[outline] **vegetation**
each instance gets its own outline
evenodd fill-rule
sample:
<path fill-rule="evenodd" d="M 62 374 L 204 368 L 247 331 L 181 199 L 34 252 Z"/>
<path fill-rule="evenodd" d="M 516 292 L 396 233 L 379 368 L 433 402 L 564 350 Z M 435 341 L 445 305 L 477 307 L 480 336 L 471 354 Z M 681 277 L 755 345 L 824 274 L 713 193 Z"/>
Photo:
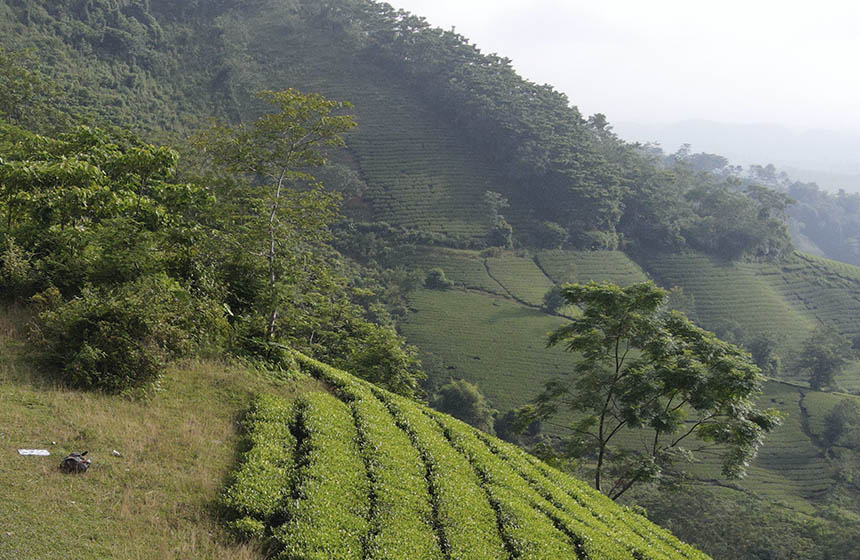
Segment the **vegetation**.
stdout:
<path fill-rule="evenodd" d="M 485 432 L 493 433 L 495 420 L 495 416 L 498 412 L 491 407 L 477 386 L 459 378 L 441 386 L 431 400 L 430 404 L 437 410 L 455 417 Z"/>
<path fill-rule="evenodd" d="M 753 405 L 763 380 L 757 367 L 739 349 L 698 328 L 677 311 L 661 317 L 660 313 L 667 293 L 650 283 L 635 284 L 623 289 L 612 284 L 585 284 L 566 285 L 562 290 L 569 304 L 582 306 L 583 315 L 549 334 L 548 346 L 563 345 L 567 351 L 580 353 L 582 357 L 575 367 L 576 376 L 569 382 L 556 380 L 548 383 L 533 405 L 523 408 L 520 413 L 526 422 L 552 419 L 562 406 L 585 414 L 571 427 L 573 438 L 565 443 L 566 453 L 594 456 L 594 488 L 617 500 L 633 486 L 669 475 L 678 459 L 692 460 L 692 450 L 685 447 L 691 439 L 720 448 L 724 476 L 740 478 L 762 443 L 765 435 L 780 423 L 776 411 L 759 411 Z M 638 429 L 645 437 L 644 451 L 617 445 L 617 434 L 628 429 Z"/>
<path fill-rule="evenodd" d="M 583 116 L 554 89 L 522 80 L 504 57 L 483 54 L 465 38 L 373 0 L 254 2 L 0 1 L 0 225 L 0 290 L 3 300 L 25 306 L 20 324 L 34 320 L 30 348 L 40 347 L 48 369 L 66 384 L 124 392 L 129 386 L 173 389 L 176 357 L 215 354 L 246 360 L 285 379 L 295 373 L 294 348 L 405 395 L 420 394 L 421 358 L 430 375 L 428 394 L 454 377 L 479 386 L 501 417 L 530 400 L 546 381 L 576 368 L 578 356 L 541 348 L 543 335 L 561 326 L 562 317 L 541 312 L 547 291 L 566 282 L 611 281 L 625 287 L 652 278 L 675 294 L 668 305 L 751 352 L 762 371 L 797 384 L 767 383 L 758 406 L 773 406 L 788 415 L 749 467 L 746 480 L 727 483 L 758 495 L 747 502 L 727 491 L 746 513 L 733 519 L 727 502 L 720 502 L 707 530 L 685 510 L 685 525 L 665 513 L 675 498 L 644 502 L 691 538 L 707 537 L 714 554 L 812 557 L 822 550 L 840 558 L 838 526 L 850 537 L 856 506 L 856 455 L 846 434 L 827 444 L 825 420 L 842 397 L 809 390 L 810 373 L 797 367 L 805 343 L 820 323 L 850 340 L 860 338 L 857 268 L 790 251 L 786 219 L 799 246 L 854 259 L 858 208 L 851 194 L 830 195 L 775 174 L 773 168 L 730 169 L 723 157 L 681 150 L 673 155 L 619 141 L 603 115 Z M 438 416 L 426 427 L 427 413 L 384 423 L 401 401 L 357 398 L 337 393 L 355 421 L 356 450 L 340 449 L 366 468 L 369 506 L 362 556 L 431 556 L 476 545 L 468 534 L 445 541 L 439 525 L 458 535 L 471 505 L 506 517 L 485 522 L 493 536 L 486 549 L 526 555 L 551 550 L 566 527 L 593 526 L 592 509 L 575 511 L 574 493 L 541 484 L 540 496 L 565 514 L 527 493 L 505 500 L 517 478 L 489 476 L 499 464 L 468 435 Z M 301 123 L 281 108 L 320 108 L 349 148 L 319 146 L 324 168 L 293 161 L 285 191 L 258 165 L 267 123 Z M 276 483 L 235 496 L 235 529 L 272 538 L 281 514 L 250 515 L 255 504 L 279 497 Z M 619 544 L 592 534 L 580 550 L 627 558 L 650 530 L 636 524 Z M 547 451 L 579 417 L 570 411 L 537 426 L 525 441 Z M 190 529 L 162 503 L 148 519 L 165 519 L 192 543 L 205 541 L 215 522 Z M 860 391 L 857 362 L 852 359 L 819 385 L 830 390 Z M 488 447 L 530 481 L 556 480 L 546 472 L 485 439 Z M 204 154 L 179 140 L 213 116 L 222 120 Z M 153 549 L 165 556 L 218 556 L 217 545 L 181 548 L 172 537 Z M 716 480 L 720 466 L 711 456 L 687 467 L 697 481 Z M 207 502 L 188 516 L 208 512 L 214 487 L 227 468 L 220 462 L 196 500 Z M 32 421 L 41 389 L 27 388 L 13 410 Z M 213 383 L 233 394 L 230 415 L 247 406 L 247 392 L 215 375 Z M 478 496 L 462 508 L 435 499 L 464 488 Z M 59 390 L 88 406 L 102 406 L 113 397 Z M 446 290 L 420 289 L 434 267 L 447 276 Z M 471 474 L 447 481 L 443 473 L 467 454 Z M 748 547 L 720 548 L 720 526 L 737 541 L 754 531 Z M 352 107 L 285 90 L 289 86 L 355 102 Z M 547 539 L 532 548 L 518 539 L 526 526 Z M 95 555 L 117 556 L 116 547 L 94 539 Z M 684 549 L 667 537 L 652 545 L 662 552 Z M 140 536 L 131 547 L 148 558 L 147 540 Z M 577 318 L 581 311 L 567 305 L 554 312 Z M 402 450 L 420 432 L 434 438 Z M 268 89 L 276 107 L 251 94 Z M 46 550 L 22 548 L 24 556 L 47 556 Z M 618 444 L 628 447 L 640 434 L 632 431 Z M 759 526 L 752 522 L 755 507 L 766 511 Z M 374 462 L 382 451 L 400 462 Z M 63 418 L 84 418 L 60 405 Z M 141 531 L 111 517 L 123 531 Z M 277 455 L 276 449 L 260 449 L 260 458 Z M 157 403 L 169 395 L 147 389 Z M 413 472 L 412 484 L 393 472 Z M 255 547 L 225 548 L 250 555 Z M 350 129 L 347 111 L 361 126 Z M 338 544 L 315 540 L 321 550 Z"/>
<path fill-rule="evenodd" d="M 831 385 L 835 376 L 849 361 L 852 356 L 851 343 L 833 329 L 820 328 L 815 330 L 804 344 L 797 359 L 796 365 L 800 370 L 808 373 L 810 386 L 815 390 L 819 390 L 823 387 Z"/>
<path fill-rule="evenodd" d="M 298 555 L 310 558 L 383 558 L 405 554 L 412 558 L 500 558 L 511 552 L 535 558 L 556 558 L 584 552 L 591 558 L 707 558 L 631 512 L 617 506 L 584 485 L 537 462 L 514 447 L 484 435 L 455 420 L 363 382 L 347 374 L 298 355 L 302 368 L 333 388 L 333 394 L 307 393 L 290 402 L 268 396 L 258 399 L 247 418 L 248 438 L 252 442 L 223 501 L 240 521 L 234 525 L 259 527 L 258 523 L 241 522 L 251 502 L 265 531 L 259 532 L 286 557 Z M 282 476 L 288 464 L 295 464 L 290 477 Z M 268 491 L 283 483 L 282 491 Z"/>

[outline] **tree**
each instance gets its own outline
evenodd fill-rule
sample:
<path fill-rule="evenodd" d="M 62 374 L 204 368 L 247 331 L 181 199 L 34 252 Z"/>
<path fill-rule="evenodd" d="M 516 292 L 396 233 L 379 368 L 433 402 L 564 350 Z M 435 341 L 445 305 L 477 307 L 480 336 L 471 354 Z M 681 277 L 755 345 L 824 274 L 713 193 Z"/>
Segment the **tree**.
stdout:
<path fill-rule="evenodd" d="M 838 445 L 860 450 L 860 403 L 855 399 L 844 398 L 835 406 L 831 410 L 825 418 L 822 439 L 828 448 Z"/>
<path fill-rule="evenodd" d="M 490 218 L 490 227 L 488 233 L 488 242 L 490 246 L 509 248 L 513 246 L 512 237 L 513 229 L 501 213 L 502 209 L 509 207 L 509 203 L 507 199 L 499 193 L 491 191 L 486 191 L 483 198 L 486 207 Z"/>
<path fill-rule="evenodd" d="M 329 237 L 327 226 L 335 219 L 337 196 L 324 191 L 307 169 L 326 164 L 326 148 L 344 146 L 343 134 L 356 125 L 352 117 L 334 113 L 352 107 L 348 103 L 331 101 L 318 94 L 302 94 L 292 89 L 283 91 L 264 91 L 259 96 L 277 108 L 277 112 L 264 115 L 248 126 L 216 127 L 200 137 L 198 144 L 209 153 L 214 161 L 234 173 L 245 174 L 251 183 L 250 191 L 236 190 L 230 194 L 238 207 L 237 218 L 239 229 L 244 233 L 233 239 L 237 246 L 242 247 L 255 259 L 263 259 L 266 275 L 266 288 L 256 302 L 257 311 L 266 315 L 264 334 L 267 341 L 274 341 L 278 320 L 285 301 L 305 288 L 314 268 L 314 248 L 319 248 Z"/>
<path fill-rule="evenodd" d="M 551 419 L 565 406 L 577 414 L 578 420 L 571 426 L 572 436 L 563 447 L 572 454 L 589 455 L 594 459 L 594 486 L 614 500 L 634 485 L 675 473 L 674 464 L 681 458 L 691 458 L 696 450 L 681 446 L 695 441 L 698 447 L 714 446 L 721 453 L 724 476 L 741 477 L 767 433 L 780 423 L 777 412 L 757 410 L 752 402 L 759 393 L 763 378 L 746 353 L 692 324 L 681 312 L 661 312 L 667 293 L 648 281 L 623 288 L 611 284 L 565 285 L 562 290 L 568 304 L 582 306 L 583 314 L 550 334 L 547 346 L 563 345 L 566 350 L 580 354 L 571 379 L 550 381 L 535 401 L 520 410 L 522 421 Z M 617 441 L 623 430 L 636 430 L 643 445 L 628 449 Z"/>
<path fill-rule="evenodd" d="M 564 296 L 562 289 L 558 286 L 553 286 L 544 294 L 542 306 L 543 310 L 549 313 L 555 313 L 560 309 L 566 305 L 567 301 Z"/>
<path fill-rule="evenodd" d="M 805 342 L 796 362 L 797 367 L 808 374 L 810 385 L 815 391 L 831 385 L 835 376 L 852 358 L 851 343 L 832 328 L 818 327 Z"/>
<path fill-rule="evenodd" d="M 462 379 L 458 379 L 441 386 L 431 401 L 431 405 L 438 410 L 451 415 L 477 428 L 489 433 L 494 433 L 494 423 L 497 412 L 490 404 L 479 390 L 478 386 Z"/>

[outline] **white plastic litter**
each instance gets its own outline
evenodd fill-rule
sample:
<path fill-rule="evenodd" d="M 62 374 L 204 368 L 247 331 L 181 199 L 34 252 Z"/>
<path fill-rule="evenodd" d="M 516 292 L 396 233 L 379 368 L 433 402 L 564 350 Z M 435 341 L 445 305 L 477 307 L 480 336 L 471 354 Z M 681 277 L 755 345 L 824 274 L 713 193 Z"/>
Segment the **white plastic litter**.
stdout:
<path fill-rule="evenodd" d="M 115 457 L 121 457 L 121 453 L 119 451 L 115 450 L 113 450 L 112 453 Z"/>
<path fill-rule="evenodd" d="M 18 449 L 19 455 L 26 456 L 50 456 L 50 451 L 43 449 Z"/>

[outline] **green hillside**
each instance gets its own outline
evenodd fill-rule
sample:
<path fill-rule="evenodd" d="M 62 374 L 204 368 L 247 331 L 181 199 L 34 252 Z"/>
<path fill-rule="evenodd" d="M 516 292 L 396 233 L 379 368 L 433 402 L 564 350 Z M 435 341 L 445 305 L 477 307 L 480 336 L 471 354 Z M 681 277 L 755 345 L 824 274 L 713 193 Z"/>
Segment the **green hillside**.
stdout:
<path fill-rule="evenodd" d="M 696 315 L 703 327 L 719 332 L 738 327 L 745 333 L 767 335 L 774 338 L 783 352 L 797 347 L 804 338 L 808 336 L 817 323 L 803 308 L 798 308 L 785 298 L 777 288 L 759 275 L 760 267 L 753 264 L 739 263 L 725 264 L 701 254 L 668 254 L 649 257 L 644 264 L 649 272 L 661 286 L 680 286 L 685 292 L 693 297 Z"/>
<path fill-rule="evenodd" d="M 632 511 L 619 507 L 584 484 L 537 461 L 516 448 L 429 409 L 309 359 L 301 358 L 302 373 L 283 380 L 213 362 L 186 363 L 173 368 L 162 381 L 161 389 L 145 400 L 72 391 L 47 383 L 25 360 L 18 326 L 26 316 L 6 310 L 0 322 L 0 436 L 8 448 L 49 447 L 50 458 L 21 457 L 11 451 L 0 456 L 7 505 L 0 514 L 0 557 L 53 559 L 75 554 L 103 558 L 265 558 L 274 550 L 260 538 L 243 545 L 223 530 L 221 507 L 235 527 L 251 533 L 261 526 L 285 558 L 551 558 L 632 559 L 707 558 Z M 94 464 L 84 476 L 60 474 L 55 467 L 64 452 L 88 449 Z"/>
<path fill-rule="evenodd" d="M 452 378 L 462 378 L 476 384 L 501 414 L 529 401 L 549 379 L 565 376 L 572 369 L 576 357 L 544 346 L 547 333 L 563 323 L 565 319 L 544 313 L 504 292 L 489 292 L 466 278 L 483 278 L 479 264 L 486 259 L 474 253 L 461 252 L 449 260 L 447 251 L 424 250 L 425 261 L 448 272 L 456 287 L 448 291 L 420 290 L 409 295 L 411 312 L 402 326 L 404 334 L 421 349 L 421 356 L 431 380 L 438 385 Z M 815 314 L 815 308 L 801 304 L 784 285 L 822 297 L 809 257 L 798 254 L 779 268 L 773 265 L 749 263 L 725 265 L 701 255 L 661 255 L 644 261 L 649 271 L 663 271 L 658 278 L 664 286 L 681 286 L 692 299 L 697 319 L 715 329 L 728 320 L 742 328 L 745 333 L 788 333 L 795 337 L 793 343 L 782 339 L 781 351 L 786 357 L 783 376 L 797 379 L 789 358 L 794 348 L 821 320 L 836 323 L 850 316 L 852 307 Z M 773 509 L 774 516 L 808 515 L 818 523 L 817 512 L 840 497 L 840 469 L 821 442 L 823 418 L 844 397 L 834 394 L 811 391 L 801 385 L 772 382 L 765 384 L 761 405 L 778 409 L 785 415 L 783 425 L 770 435 L 743 481 L 721 481 L 718 462 L 705 454 L 700 462 L 686 467 L 693 478 L 707 484 L 727 485 L 738 500 L 748 495 Z M 621 252 L 553 252 L 538 253 L 536 261 L 551 277 L 563 281 L 614 280 L 623 284 L 648 278 L 642 270 Z M 832 297 L 850 300 L 856 292 L 849 284 L 853 266 L 836 275 L 842 266 L 827 261 L 814 260 L 827 273 Z M 529 267 L 535 261 L 523 255 L 518 261 L 519 281 L 542 287 L 546 275 Z M 856 366 L 849 366 L 838 381 L 847 387 L 856 383 Z M 546 425 L 543 432 L 549 436 L 565 432 L 562 425 Z M 686 534 L 691 541 L 700 538 L 694 530 Z M 680 528 L 688 525 L 675 517 L 673 522 Z M 629 434 L 629 443 L 636 445 L 636 434 Z M 706 550 L 719 557 L 719 547 Z M 797 528 L 807 521 L 790 521 Z M 698 541 L 707 548 L 713 541 Z M 468 277 L 463 270 L 474 270 Z"/>
<path fill-rule="evenodd" d="M 706 558 L 703 554 L 687 546 L 633 512 L 621 508 L 583 484 L 537 461 L 513 446 L 487 436 L 466 425 L 310 359 L 301 359 L 303 369 L 332 388 L 331 392 L 306 393 L 291 402 L 271 397 L 258 399 L 246 420 L 250 447 L 227 493 L 227 501 L 241 517 L 233 524 L 271 536 L 286 558 L 560 558 L 564 557 L 621 559 Z"/>
<path fill-rule="evenodd" d="M 547 381 L 570 372 L 577 357 L 545 347 L 546 334 L 579 312 L 575 309 L 543 310 L 546 291 L 568 282 L 610 281 L 624 286 L 649 279 L 674 292 L 671 305 L 688 313 L 698 324 L 747 349 L 764 338 L 779 361 L 761 401 L 785 413 L 784 425 L 769 437 L 743 481 L 725 481 L 709 458 L 688 467 L 693 491 L 683 498 L 661 490 L 640 496 L 660 521 L 715 556 L 826 559 L 837 527 L 858 535 L 858 458 L 850 446 L 825 443 L 826 419 L 848 393 L 860 394 L 860 362 L 853 358 L 824 393 L 809 390 L 809 374 L 795 366 L 805 341 L 821 326 L 832 327 L 860 347 L 860 268 L 792 251 L 780 203 L 676 161 L 673 166 L 617 139 L 601 114 L 586 119 L 563 94 L 520 78 L 506 58 L 482 54 L 468 39 L 372 0 L 195 0 L 0 0 L 0 64 L 8 50 L 29 52 L 25 65 L 57 83 L 45 103 L 87 122 L 134 131 L 150 141 L 169 139 L 192 157 L 180 159 L 178 181 L 198 181 L 213 205 L 182 235 L 164 234 L 159 250 L 121 251 L 125 274 L 140 273 L 137 255 L 183 257 L 164 265 L 193 295 L 206 294 L 234 349 L 297 347 L 370 379 L 390 365 L 377 353 L 388 348 L 421 373 L 393 329 L 416 346 L 427 375 L 426 397 L 453 378 L 474 382 L 501 415 L 535 397 Z M 12 506 L 0 518 L 0 552 L 47 559 L 87 535 L 85 551 L 97 556 L 152 557 L 258 557 L 272 552 L 264 544 L 237 544 L 223 529 L 218 496 L 229 478 L 235 528 L 272 537 L 275 548 L 296 552 L 343 546 L 362 557 L 453 557 L 478 548 L 492 557 L 673 557 L 687 550 L 622 513 L 583 513 L 610 507 L 583 486 L 482 434 L 308 361 L 302 381 L 262 379 L 255 373 L 208 362 L 176 365 L 147 399 L 136 401 L 57 388 L 30 370 L 18 341 L 2 346 L 0 440 L 57 441 L 64 451 L 84 445 L 103 455 L 122 446 L 122 461 L 101 462 L 90 478 L 66 479 L 42 464 L 34 475 L 17 456 L 0 458 L 0 478 L 13 480 Z M 338 255 L 323 241 L 311 252 L 346 269 L 287 297 L 281 319 L 290 338 L 264 341 L 241 307 L 253 299 L 252 273 L 239 262 L 224 263 L 228 238 L 212 235 L 231 179 L 213 178 L 186 139 L 213 119 L 248 123 L 266 109 L 253 93 L 289 87 L 351 102 L 357 125 L 318 176 L 328 188 L 343 192 L 345 220 L 331 227 L 346 238 L 356 231 L 384 231 L 354 254 Z M 69 261 L 83 269 L 111 264 L 103 257 L 123 241 L 105 225 L 96 244 Z M 35 244 L 16 253 L 3 231 L 4 254 L 43 260 L 23 271 L 37 275 L 54 265 Z M 90 281 L 80 269 L 76 278 L 49 277 L 72 300 Z M 5 191 L 0 199 L 10 230 L 15 206 L 35 198 Z M 430 289 L 419 281 L 440 268 L 452 283 L 450 289 Z M 58 537 L 43 544 L 44 511 L 60 518 Z M 5 88 L 0 93 L 0 118 L 55 129 L 8 111 Z M 511 202 L 493 217 L 483 196 L 497 191 Z M 512 226 L 512 236 L 491 247 L 490 229 L 501 221 Z M 255 468 L 276 478 L 244 495 L 242 480 L 257 485 Z M 83 491 L 103 517 L 78 516 Z M 750 540 L 749 549 L 727 548 L 725 533 Z M 552 443 L 565 425 L 543 425 L 542 441 Z M 696 511 L 703 494 L 717 501 L 711 514 Z M 765 542 L 761 534 L 784 527 L 788 537 Z M 320 496 L 342 495 L 350 507 L 333 507 Z M 242 434 L 234 422 L 253 406 Z M 4 282 L 20 271 L 1 262 Z M 9 333 L 23 326 L 21 317 L 6 320 Z M 464 510 L 482 512 L 467 528 Z M 20 303 L 37 291 L 25 281 Z M 356 234 L 343 245 L 354 248 L 365 239 Z M 761 521 L 753 531 L 735 519 Z M 145 441 L 129 440 L 127 433 L 148 434 Z M 78 184 L 63 182 L 73 200 Z M 116 281 L 112 271 L 96 277 Z"/>

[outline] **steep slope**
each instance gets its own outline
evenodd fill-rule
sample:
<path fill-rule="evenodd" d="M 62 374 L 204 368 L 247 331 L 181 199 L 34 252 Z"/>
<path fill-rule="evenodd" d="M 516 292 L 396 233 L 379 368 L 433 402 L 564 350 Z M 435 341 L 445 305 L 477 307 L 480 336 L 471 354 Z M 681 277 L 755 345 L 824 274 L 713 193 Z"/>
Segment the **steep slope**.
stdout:
<path fill-rule="evenodd" d="M 213 362 L 185 363 L 170 370 L 158 390 L 143 400 L 73 391 L 49 383 L 24 360 L 19 326 L 27 316 L 5 310 L 0 317 L 0 438 L 9 449 L 0 458 L 6 505 L 0 513 L 0 557 L 54 559 L 75 555 L 110 558 L 265 558 L 273 552 L 260 540 L 239 544 L 224 531 L 220 512 L 225 505 L 239 518 L 232 525 L 248 534 L 268 526 L 287 558 L 522 558 L 645 559 L 708 558 L 635 513 L 614 504 L 580 482 L 549 467 L 517 449 L 414 402 L 382 391 L 345 373 L 299 356 L 304 374 L 279 379 Z M 85 475 L 64 475 L 55 468 L 64 452 L 88 449 L 94 463 Z M 15 447 L 48 447 L 52 457 L 19 457 Z M 246 429 L 244 442 L 236 419 L 243 418 Z"/>
<path fill-rule="evenodd" d="M 532 558 L 631 559 L 707 558 L 704 554 L 684 544 L 631 511 L 621 508 L 585 485 L 537 461 L 515 447 L 488 436 L 452 418 L 374 387 L 345 373 L 299 356 L 303 369 L 332 388 L 331 392 L 308 393 L 290 402 L 270 397 L 258 398 L 246 422 L 251 445 L 226 495 L 239 518 L 233 525 L 273 537 L 286 558 Z"/>

